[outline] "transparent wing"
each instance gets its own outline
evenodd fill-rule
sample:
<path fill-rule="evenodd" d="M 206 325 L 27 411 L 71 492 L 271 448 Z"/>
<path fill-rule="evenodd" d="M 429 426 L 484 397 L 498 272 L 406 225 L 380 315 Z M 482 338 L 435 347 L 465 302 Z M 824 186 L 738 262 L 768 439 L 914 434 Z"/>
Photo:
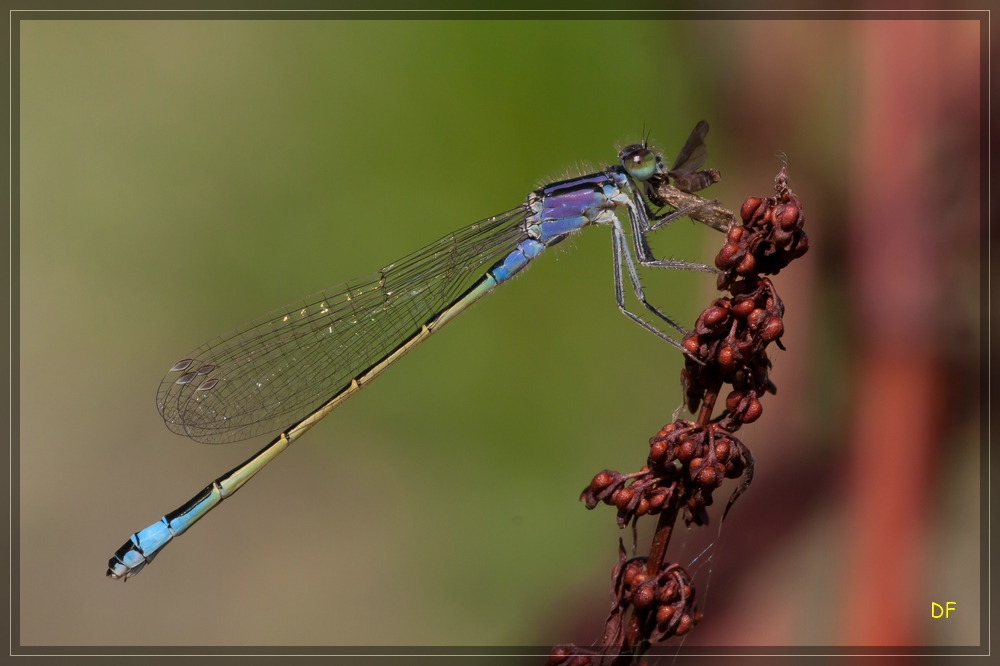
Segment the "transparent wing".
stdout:
<path fill-rule="evenodd" d="M 680 174 L 694 171 L 700 168 L 705 162 L 707 158 L 707 147 L 704 141 L 709 130 L 708 122 L 701 120 L 695 126 L 675 160 L 669 171 L 671 174 L 676 173 Z"/>
<path fill-rule="evenodd" d="M 236 441 L 272 432 L 300 420 L 411 336 L 428 319 L 462 294 L 498 259 L 524 238 L 521 225 L 527 210 L 522 206 L 455 232 L 373 274 L 337 285 L 249 322 L 191 352 L 168 371 L 157 392 L 157 407 L 170 430 L 207 444 Z"/>

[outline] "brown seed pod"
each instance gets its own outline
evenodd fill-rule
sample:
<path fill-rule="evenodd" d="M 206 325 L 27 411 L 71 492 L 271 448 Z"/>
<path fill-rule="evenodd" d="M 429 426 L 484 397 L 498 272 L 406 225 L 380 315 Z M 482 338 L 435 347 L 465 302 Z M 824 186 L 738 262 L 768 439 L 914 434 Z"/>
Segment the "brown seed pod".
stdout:
<path fill-rule="evenodd" d="M 636 576 L 641 573 L 641 565 L 636 562 L 630 562 L 626 567 L 623 576 L 623 581 L 627 587 L 632 587 Z"/>
<path fill-rule="evenodd" d="M 629 488 L 623 488 L 618 490 L 613 494 L 617 496 L 614 501 L 616 507 L 620 510 L 624 511 L 632 500 L 634 496 L 634 491 Z"/>
<path fill-rule="evenodd" d="M 756 306 L 752 298 L 745 298 L 739 300 L 733 305 L 732 310 L 735 315 L 741 318 L 747 318 L 754 310 Z"/>
<path fill-rule="evenodd" d="M 697 355 L 700 347 L 698 336 L 692 333 L 688 333 L 682 340 L 682 345 L 686 351 L 693 355 Z"/>
<path fill-rule="evenodd" d="M 783 323 L 780 317 L 772 316 L 766 319 L 760 331 L 761 337 L 764 341 L 769 342 L 773 341 L 781 337 L 783 333 Z"/>
<path fill-rule="evenodd" d="M 654 603 L 656 594 L 656 585 L 643 585 L 637 588 L 636 588 L 632 595 L 632 604 L 638 608 L 645 608 L 650 606 Z"/>
<path fill-rule="evenodd" d="M 793 202 L 786 204 L 781 214 L 778 218 L 779 226 L 786 231 L 793 231 L 797 226 L 799 218 L 799 207 Z"/>
<path fill-rule="evenodd" d="M 632 582 L 631 589 L 636 589 L 639 587 L 649 579 L 649 577 L 641 567 L 634 577 Z"/>
<path fill-rule="evenodd" d="M 748 325 L 753 329 L 758 328 L 767 316 L 767 312 L 760 308 L 756 308 L 748 315 L 747 319 Z"/>
<path fill-rule="evenodd" d="M 729 460 L 731 453 L 731 440 L 724 438 L 719 438 L 715 444 L 715 459 L 724 464 Z"/>
<path fill-rule="evenodd" d="M 725 320 L 728 316 L 728 311 L 726 308 L 718 306 L 714 306 L 705 310 L 702 316 L 702 320 L 706 326 L 714 326 Z"/>
<path fill-rule="evenodd" d="M 716 470 L 711 464 L 703 468 L 697 473 L 696 480 L 698 483 L 706 486 L 715 484 L 717 479 Z"/>
<path fill-rule="evenodd" d="M 661 463 L 665 457 L 667 449 L 667 443 L 663 440 L 655 440 L 650 447 L 649 460 L 653 465 Z"/>
<path fill-rule="evenodd" d="M 757 398 L 751 398 L 746 409 L 742 415 L 741 420 L 744 423 L 751 423 L 757 420 L 762 413 L 762 408 L 761 404 Z"/>
<path fill-rule="evenodd" d="M 731 346 L 725 345 L 719 350 L 717 359 L 720 367 L 726 371 L 734 370 L 735 364 L 734 352 Z"/>
<path fill-rule="evenodd" d="M 691 460 L 697 447 L 697 443 L 693 438 L 685 437 L 677 448 L 676 457 L 683 462 Z"/>
<path fill-rule="evenodd" d="M 763 201 L 762 199 L 755 197 L 751 197 L 746 199 L 741 208 L 740 212 L 741 218 L 745 221 L 749 221 L 757 211 Z"/>
<path fill-rule="evenodd" d="M 748 275 L 754 272 L 754 269 L 756 265 L 756 261 L 753 255 L 747 252 L 740 260 L 735 269 L 736 273 L 740 275 Z"/>
<path fill-rule="evenodd" d="M 662 605 L 657 609 L 656 618 L 657 623 L 661 625 L 666 625 L 673 617 L 675 613 L 673 606 L 669 605 Z"/>
<path fill-rule="evenodd" d="M 726 243 L 719 252 L 715 259 L 715 264 L 718 269 L 727 270 L 734 260 L 736 256 L 740 251 L 739 245 L 732 243 Z"/>
<path fill-rule="evenodd" d="M 608 470 L 604 470 L 593 477 L 593 478 L 590 484 L 590 488 L 595 491 L 599 491 L 604 489 L 611 485 L 614 481 L 614 477 L 610 474 Z"/>

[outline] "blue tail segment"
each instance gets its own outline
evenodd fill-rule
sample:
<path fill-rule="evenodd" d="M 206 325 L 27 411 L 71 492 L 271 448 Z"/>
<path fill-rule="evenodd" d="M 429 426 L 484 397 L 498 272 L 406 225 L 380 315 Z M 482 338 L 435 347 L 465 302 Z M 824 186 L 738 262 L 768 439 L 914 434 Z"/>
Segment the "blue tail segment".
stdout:
<path fill-rule="evenodd" d="M 214 482 L 180 508 L 166 515 L 148 527 L 134 534 L 130 538 L 115 554 L 109 561 L 106 575 L 113 579 L 127 579 L 136 575 L 176 536 L 180 535 L 223 500 L 222 490 L 218 482 Z"/>

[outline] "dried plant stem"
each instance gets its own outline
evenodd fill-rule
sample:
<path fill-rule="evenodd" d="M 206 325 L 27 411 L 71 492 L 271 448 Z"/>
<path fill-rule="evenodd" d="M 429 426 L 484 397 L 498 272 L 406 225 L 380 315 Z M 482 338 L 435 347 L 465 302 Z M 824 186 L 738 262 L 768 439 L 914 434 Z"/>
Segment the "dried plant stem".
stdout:
<path fill-rule="evenodd" d="M 669 504 L 660 514 L 647 561 L 647 574 L 652 577 L 657 575 L 664 562 L 664 558 L 673 530 L 680 507 L 677 501 L 671 500 Z M 699 426 L 705 427 L 709 424 L 722 382 L 720 381 L 707 391 L 699 413 L 697 422 Z"/>
<path fill-rule="evenodd" d="M 668 507 L 665 507 L 659 518 L 647 562 L 647 574 L 652 577 L 658 574 L 664 558 L 679 510 L 678 502 L 671 501 Z"/>
<path fill-rule="evenodd" d="M 699 426 L 706 427 L 709 425 L 714 408 L 715 403 L 722 385 L 721 379 L 708 389 L 703 399 L 702 406 L 699 412 L 697 423 Z"/>

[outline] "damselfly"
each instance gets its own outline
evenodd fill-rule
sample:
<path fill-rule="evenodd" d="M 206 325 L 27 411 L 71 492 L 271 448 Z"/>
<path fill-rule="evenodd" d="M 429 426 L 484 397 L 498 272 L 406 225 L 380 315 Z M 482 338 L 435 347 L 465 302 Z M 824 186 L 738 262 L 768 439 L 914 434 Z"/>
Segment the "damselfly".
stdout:
<path fill-rule="evenodd" d="M 618 163 L 595 173 L 552 183 L 530 193 L 522 205 L 459 230 L 371 274 L 331 288 L 252 321 L 194 350 L 171 367 L 158 389 L 156 405 L 170 430 L 201 442 L 222 444 L 280 430 L 279 435 L 251 458 L 218 479 L 178 509 L 133 535 L 110 559 L 107 575 L 113 579 L 133 577 L 170 542 L 230 495 L 327 414 L 470 305 L 519 272 L 546 249 L 587 226 L 606 224 L 611 227 L 616 304 L 621 312 L 647 330 L 683 351 L 674 337 L 625 308 L 625 270 L 637 300 L 676 333 L 683 334 L 683 328 L 645 299 L 636 266 L 715 271 L 702 264 L 655 258 L 645 236 L 691 209 L 653 213 L 651 182 L 689 177 L 704 161 L 704 138 L 709 126 L 703 122 L 697 126 L 670 170 L 645 141 L 620 150 Z M 626 211 L 631 233 L 631 248 L 616 210 Z"/>

